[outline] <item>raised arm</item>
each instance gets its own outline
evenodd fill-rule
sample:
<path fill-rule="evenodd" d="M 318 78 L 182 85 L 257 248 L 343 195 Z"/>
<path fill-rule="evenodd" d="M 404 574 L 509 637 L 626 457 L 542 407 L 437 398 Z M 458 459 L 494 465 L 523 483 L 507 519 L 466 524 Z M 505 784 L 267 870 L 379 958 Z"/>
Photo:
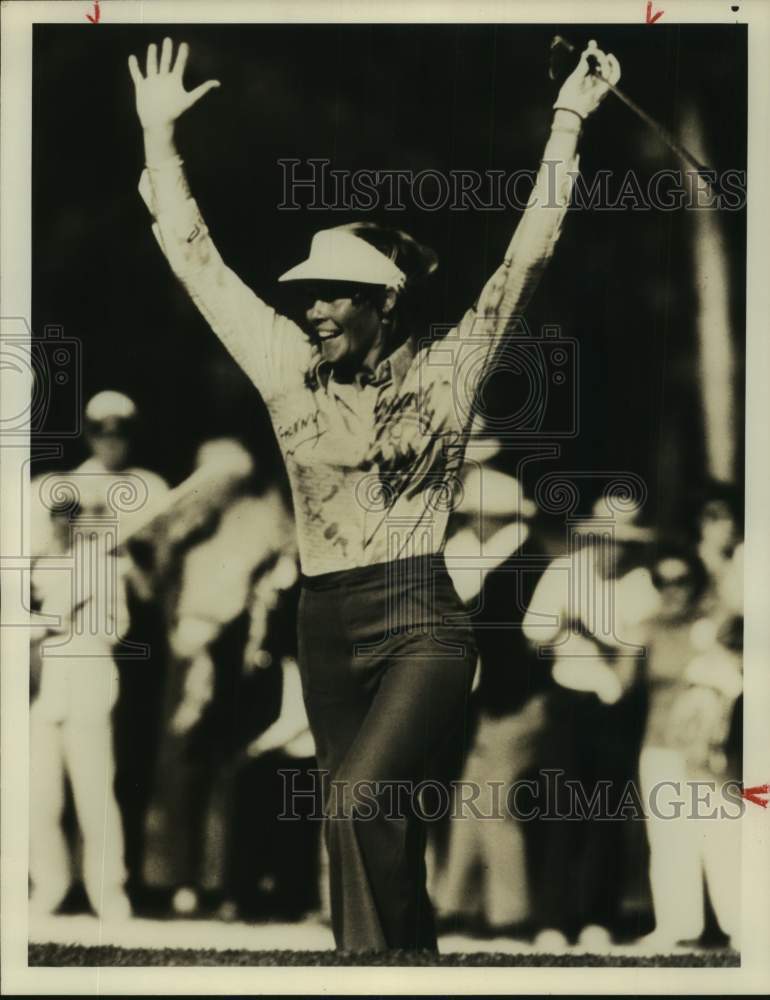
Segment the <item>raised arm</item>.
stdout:
<path fill-rule="evenodd" d="M 176 120 L 212 89 L 220 85 L 218 80 L 209 80 L 187 92 L 182 79 L 189 52 L 186 42 L 180 45 L 175 59 L 171 39 L 165 38 L 159 53 L 155 43 L 148 46 L 144 75 L 136 57 L 131 54 L 128 63 L 135 90 L 137 112 L 143 131 L 146 168 L 140 182 L 140 192 L 155 221 L 153 231 L 173 270 L 211 327 L 267 400 L 285 386 L 285 378 L 299 378 L 311 346 L 297 326 L 261 301 L 223 262 L 213 242 L 198 207 L 190 193 L 174 136 Z"/>
<path fill-rule="evenodd" d="M 564 83 L 554 104 L 554 117 L 534 187 L 527 207 L 515 231 L 501 265 L 484 287 L 475 312 L 477 317 L 485 321 L 486 332 L 492 335 L 501 335 L 514 317 L 524 309 L 555 248 L 570 201 L 573 179 L 578 169 L 577 146 L 584 120 L 594 112 L 609 89 L 606 83 L 591 71 L 594 64 L 605 79 L 614 84 L 620 77 L 620 66 L 612 54 L 605 55 L 592 40 L 581 56 L 578 66 Z"/>
<path fill-rule="evenodd" d="M 474 412 L 477 391 L 482 379 L 491 369 L 504 342 L 505 331 L 514 329 L 554 251 L 570 201 L 573 179 L 578 169 L 577 145 L 583 122 L 596 108 L 608 90 L 608 85 L 591 72 L 591 60 L 595 59 L 602 76 L 613 83 L 621 76 L 616 58 L 600 51 L 593 40 L 582 54 L 579 64 L 563 85 L 554 106 L 554 117 L 541 164 L 528 204 L 515 230 L 501 264 L 485 285 L 474 308 L 468 310 L 457 328 L 446 337 L 435 341 L 426 353 L 426 364 L 432 364 L 432 353 L 441 359 L 440 366 L 445 366 L 448 351 L 453 370 L 463 374 L 452 383 L 457 414 L 468 415 Z"/>

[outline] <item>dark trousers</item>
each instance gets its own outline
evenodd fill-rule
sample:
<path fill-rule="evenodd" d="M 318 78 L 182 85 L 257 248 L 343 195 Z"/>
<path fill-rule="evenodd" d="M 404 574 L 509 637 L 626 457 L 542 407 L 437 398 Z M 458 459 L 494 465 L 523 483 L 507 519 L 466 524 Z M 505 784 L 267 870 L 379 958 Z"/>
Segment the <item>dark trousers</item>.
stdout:
<path fill-rule="evenodd" d="M 312 781 L 311 772 L 316 766 L 313 758 L 292 758 L 281 750 L 274 750 L 244 764 L 235 775 L 232 818 L 228 832 L 228 855 L 226 896 L 236 902 L 239 912 L 247 919 L 296 920 L 319 907 L 319 827 L 312 799 L 298 798 L 292 805 L 293 822 L 282 819 L 286 790 L 285 773 L 290 772 L 293 787 L 306 787 Z"/>
<path fill-rule="evenodd" d="M 561 819 L 540 817 L 529 832 L 539 840 L 534 853 L 540 857 L 534 887 L 535 916 L 539 927 L 559 928 L 568 936 L 576 936 L 583 927 L 596 923 L 618 932 L 624 888 L 628 879 L 626 848 L 629 840 L 629 819 L 635 814 L 641 819 L 641 810 L 634 811 L 635 799 L 627 797 L 629 785 L 636 777 L 645 705 L 643 690 L 635 687 L 614 705 L 604 705 L 593 693 L 557 688 L 548 694 L 548 717 L 537 759 L 541 786 L 540 802 Z M 588 808 L 576 814 L 574 793 L 567 782 L 579 783 L 587 803 L 600 788 L 602 816 L 587 816 Z"/>
<path fill-rule="evenodd" d="M 304 579 L 299 611 L 299 659 L 307 711 L 315 741 L 319 769 L 326 774 L 326 840 L 329 856 L 332 921 L 337 948 L 350 951 L 437 948 L 433 912 L 425 887 L 424 834 L 415 788 L 434 776 L 435 763 L 448 741 L 462 742 L 476 654 L 471 630 L 441 558 L 421 557 Z"/>

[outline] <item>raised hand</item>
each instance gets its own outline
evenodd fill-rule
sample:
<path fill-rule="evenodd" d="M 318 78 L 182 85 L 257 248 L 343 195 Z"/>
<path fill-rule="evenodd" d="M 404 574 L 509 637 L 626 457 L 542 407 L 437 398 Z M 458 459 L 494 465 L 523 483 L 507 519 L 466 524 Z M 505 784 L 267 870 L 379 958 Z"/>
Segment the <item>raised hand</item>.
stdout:
<path fill-rule="evenodd" d="M 620 67 L 617 59 L 611 54 L 606 54 L 598 49 L 596 41 L 591 40 L 582 54 L 577 66 L 564 83 L 554 104 L 554 108 L 572 111 L 585 120 L 596 108 L 609 90 L 608 83 L 615 85 L 620 78 Z M 601 76 L 595 74 L 594 67 Z"/>
<path fill-rule="evenodd" d="M 136 56 L 131 55 L 128 61 L 129 71 L 135 87 L 137 114 L 145 131 L 170 128 L 176 119 L 213 88 L 221 86 L 219 80 L 209 80 L 190 91 L 185 90 L 182 77 L 189 53 L 189 46 L 181 42 L 174 62 L 173 58 L 173 45 L 171 39 L 164 38 L 159 59 L 157 46 L 153 43 L 148 46 L 146 60 L 146 72 L 143 76 Z"/>

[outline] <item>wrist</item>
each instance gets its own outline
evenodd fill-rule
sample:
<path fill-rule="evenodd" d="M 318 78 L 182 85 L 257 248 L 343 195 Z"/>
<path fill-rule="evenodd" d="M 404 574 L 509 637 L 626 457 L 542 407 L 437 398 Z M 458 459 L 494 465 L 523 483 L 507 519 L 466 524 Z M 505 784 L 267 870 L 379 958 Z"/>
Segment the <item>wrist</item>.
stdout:
<path fill-rule="evenodd" d="M 553 119 L 551 126 L 552 130 L 559 130 L 572 132 L 578 136 L 581 132 L 584 119 L 578 112 L 572 109 L 557 107 L 555 106 Z"/>
<path fill-rule="evenodd" d="M 145 164 L 150 167 L 159 165 L 165 161 L 174 158 L 177 154 L 176 145 L 174 139 L 174 123 L 166 123 L 162 125 L 154 125 L 144 129 Z"/>
<path fill-rule="evenodd" d="M 168 142 L 173 141 L 174 129 L 174 121 L 168 122 L 156 123 L 143 127 L 144 138 L 153 141 L 164 141 Z"/>

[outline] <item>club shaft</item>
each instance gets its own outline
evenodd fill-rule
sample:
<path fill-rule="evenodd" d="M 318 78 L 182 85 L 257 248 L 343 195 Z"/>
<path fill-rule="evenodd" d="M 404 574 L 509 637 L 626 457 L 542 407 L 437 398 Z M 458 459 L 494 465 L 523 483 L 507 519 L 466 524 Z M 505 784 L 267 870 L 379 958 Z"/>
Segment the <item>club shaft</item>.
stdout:
<path fill-rule="evenodd" d="M 696 169 L 706 183 L 714 190 L 715 185 L 708 175 L 715 172 L 701 162 L 685 147 L 681 143 L 677 142 L 665 128 L 620 89 L 605 78 L 595 66 L 590 71 L 606 84 L 613 94 L 654 131 L 663 142 L 676 154 Z M 576 51 L 576 47 L 566 39 L 561 36 L 555 36 L 552 42 L 552 47 L 559 45 L 571 52 Z"/>

